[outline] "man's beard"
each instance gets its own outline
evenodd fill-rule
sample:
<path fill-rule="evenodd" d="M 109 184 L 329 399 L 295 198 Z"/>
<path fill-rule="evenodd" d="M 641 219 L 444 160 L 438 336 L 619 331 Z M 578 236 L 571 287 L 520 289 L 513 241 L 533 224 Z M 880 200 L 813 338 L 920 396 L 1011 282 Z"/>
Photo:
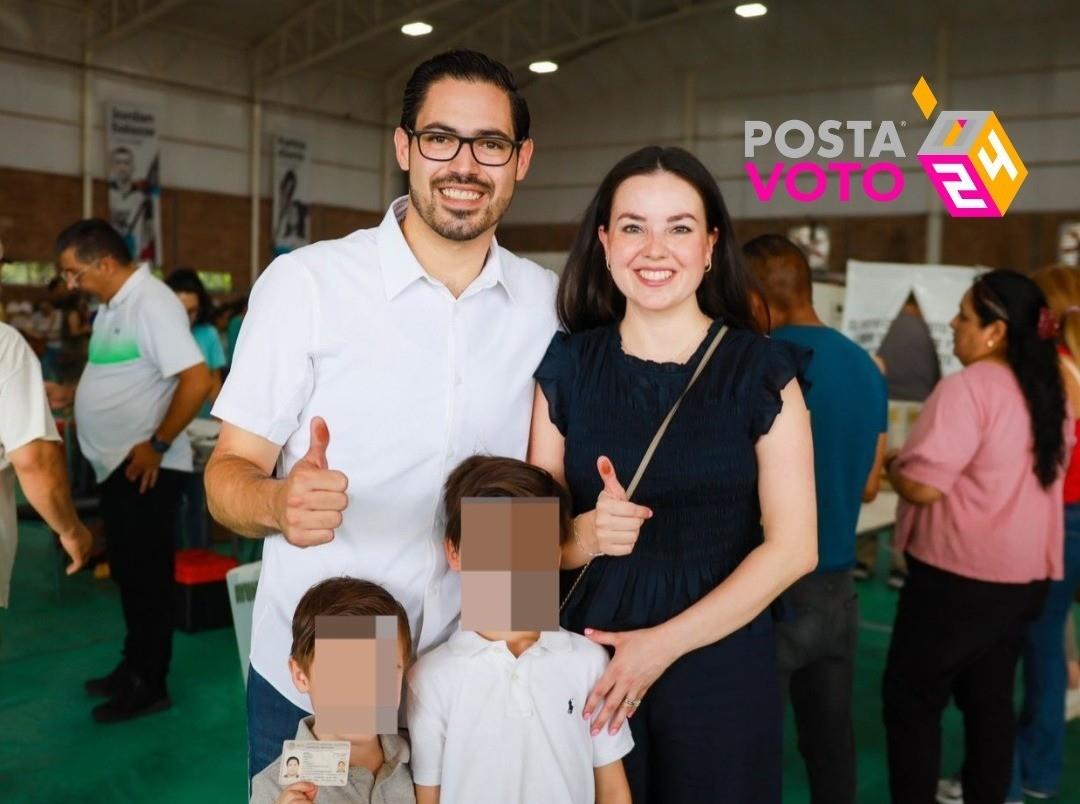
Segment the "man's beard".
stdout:
<path fill-rule="evenodd" d="M 456 212 L 439 208 L 434 195 L 439 192 L 439 187 L 434 187 L 428 197 L 424 198 L 415 187 L 410 186 L 409 194 L 412 205 L 417 211 L 421 219 L 436 233 L 447 240 L 462 242 L 473 240 L 494 226 L 500 221 L 509 205 L 509 197 L 504 202 L 494 198 L 491 192 L 492 188 L 487 186 L 482 188 L 489 200 L 486 207 L 475 211 Z M 461 184 L 468 184 L 471 182 L 457 182 Z"/>

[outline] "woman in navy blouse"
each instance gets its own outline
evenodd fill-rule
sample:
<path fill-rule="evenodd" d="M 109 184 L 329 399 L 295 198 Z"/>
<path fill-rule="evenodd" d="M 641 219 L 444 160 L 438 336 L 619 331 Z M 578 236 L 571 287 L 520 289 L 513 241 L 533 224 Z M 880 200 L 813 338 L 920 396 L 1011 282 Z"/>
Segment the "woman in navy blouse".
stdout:
<path fill-rule="evenodd" d="M 752 318 L 748 278 L 719 188 L 704 164 L 682 149 L 649 147 L 623 158 L 605 178 L 585 214 L 560 282 L 557 303 L 562 324 L 538 370 L 529 458 L 566 484 L 574 501 L 574 537 L 563 549 L 563 625 L 613 649 L 613 659 L 581 712 L 594 729 L 616 729 L 629 716 L 636 747 L 625 762 L 635 802 L 780 803 L 781 796 L 782 710 L 770 606 L 782 591 L 816 564 L 816 516 L 810 423 L 799 382 L 808 355 L 797 347 L 765 338 Z M 730 330 L 678 410 L 630 502 L 624 486 L 721 325 Z"/>

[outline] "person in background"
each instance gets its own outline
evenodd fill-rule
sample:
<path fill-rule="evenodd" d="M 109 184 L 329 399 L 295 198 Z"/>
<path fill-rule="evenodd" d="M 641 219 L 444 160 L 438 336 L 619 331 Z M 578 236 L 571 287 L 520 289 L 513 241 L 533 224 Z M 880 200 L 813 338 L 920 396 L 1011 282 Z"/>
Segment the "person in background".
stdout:
<path fill-rule="evenodd" d="M 965 369 L 941 380 L 927 401 L 902 451 L 887 460 L 891 483 L 902 499 L 898 512 L 898 546 L 905 550 L 910 575 L 900 597 L 883 680 L 884 715 L 891 796 L 894 804 L 924 804 L 935 798 L 941 760 L 941 715 L 952 696 L 964 716 L 965 758 L 961 776 L 965 804 L 1001 804 L 1008 794 L 1015 738 L 1014 677 L 1027 626 L 1040 615 L 1051 579 L 1063 578 L 1064 527 L 1062 505 L 1066 458 L 1073 445 L 1073 421 L 1068 412 L 1054 340 L 1038 325 L 1047 303 L 1038 285 L 1018 273 L 998 270 L 981 275 L 966 294 L 953 321 L 954 353 Z"/>
<path fill-rule="evenodd" d="M 890 401 L 923 403 L 941 378 L 940 363 L 932 336 L 913 294 L 909 294 L 896 318 L 886 333 L 875 359 L 886 378 Z M 856 580 L 866 580 L 873 576 L 878 552 L 878 534 L 858 535 L 856 542 L 856 564 L 854 573 Z M 887 582 L 892 589 L 901 589 L 907 576 L 902 553 L 894 546 L 890 553 L 890 569 Z"/>
<path fill-rule="evenodd" d="M 61 337 L 64 359 L 79 364 L 79 374 L 87 358 L 89 343 L 92 327 L 87 297 L 81 293 L 69 293 L 64 296 L 61 306 L 63 318 Z"/>
<path fill-rule="evenodd" d="M 1064 577 L 1051 583 L 1042 615 L 1027 629 L 1023 651 L 1023 704 L 1018 723 L 1010 800 L 1021 800 L 1024 794 L 1041 799 L 1059 796 L 1065 757 L 1065 701 L 1068 679 L 1063 630 L 1075 596 L 1080 586 L 1080 450 L 1073 448 L 1064 481 Z M 1053 335 L 1056 342 L 1062 378 L 1069 406 L 1074 416 L 1080 411 L 1080 298 L 1080 274 L 1073 267 L 1053 266 L 1035 272 L 1031 277 L 1046 296 L 1049 312 L 1042 319 L 1043 335 Z M 1080 419 L 1075 433 L 1080 439 Z"/>
<path fill-rule="evenodd" d="M 39 362 L 23 337 L 11 326 L 0 322 L 0 606 L 7 607 L 10 581 L 18 537 L 15 492 L 16 476 L 28 502 L 41 516 L 48 527 L 58 534 L 61 546 L 72 560 L 66 574 L 76 573 L 86 562 L 91 549 L 91 534 L 78 516 L 71 497 L 64 452 L 47 399 Z"/>
<path fill-rule="evenodd" d="M 176 294 L 184 308 L 191 326 L 192 335 L 199 347 L 211 375 L 211 389 L 196 418 L 211 419 L 211 407 L 222 387 L 222 373 L 227 361 L 217 331 L 213 324 L 215 311 L 213 303 L 197 272 L 189 268 L 177 268 L 164 281 Z M 211 544 L 203 474 L 197 471 L 183 474 L 180 504 L 180 527 L 177 534 L 177 547 L 204 548 Z"/>
<path fill-rule="evenodd" d="M 149 267 L 136 268 L 122 236 L 104 220 L 88 219 L 74 223 L 57 236 L 57 262 L 68 285 L 98 297 L 103 303 L 95 318 L 88 363 L 76 390 L 75 408 L 80 446 L 99 482 L 111 575 L 118 585 L 127 630 L 121 662 L 109 675 L 86 682 L 87 694 L 108 698 L 92 711 L 96 722 L 117 722 L 164 709 L 171 705 L 165 684 L 172 653 L 174 594 L 174 529 L 182 472 L 192 472 L 191 448 L 185 430 L 210 391 L 211 379 L 180 302 L 169 288 L 150 274 Z"/>
<path fill-rule="evenodd" d="M 228 366 L 232 366 L 233 362 L 233 357 L 239 337 L 242 324 L 247 312 L 248 304 L 248 297 L 245 293 L 243 297 L 235 302 L 232 307 L 232 313 L 228 320 L 226 328 L 227 337 L 226 356 L 226 361 Z"/>
<path fill-rule="evenodd" d="M 855 563 L 855 534 L 861 503 L 873 501 L 878 492 L 886 445 L 888 402 L 886 381 L 870 356 L 850 339 L 823 324 L 813 308 L 811 269 L 801 249 L 781 235 L 762 235 L 743 245 L 743 254 L 762 289 L 774 340 L 786 341 L 813 351 L 806 375 L 810 386 L 805 398 L 811 419 L 818 518 L 818 566 L 815 572 L 800 579 L 783 594 L 788 618 L 777 625 L 777 645 L 783 688 L 792 702 L 800 751 L 806 763 L 813 804 L 854 804 L 856 789 L 856 751 L 852 707 L 858 622 L 858 604 L 851 570 Z"/>
<path fill-rule="evenodd" d="M 215 308 L 212 300 L 196 271 L 189 268 L 177 268 L 168 275 L 164 282 L 175 292 L 184 307 L 191 326 L 192 335 L 199 346 L 211 375 L 212 383 L 210 392 L 198 414 L 198 418 L 211 418 L 210 411 L 222 387 L 222 370 L 228 363 L 214 324 Z"/>
<path fill-rule="evenodd" d="M 42 344 L 41 365 L 43 376 L 49 380 L 55 380 L 58 375 L 58 363 L 62 347 L 62 338 L 63 316 L 62 306 L 64 294 L 63 282 L 59 278 L 55 278 L 47 284 L 48 295 L 40 304 L 33 317 L 33 328 L 36 336 Z"/>

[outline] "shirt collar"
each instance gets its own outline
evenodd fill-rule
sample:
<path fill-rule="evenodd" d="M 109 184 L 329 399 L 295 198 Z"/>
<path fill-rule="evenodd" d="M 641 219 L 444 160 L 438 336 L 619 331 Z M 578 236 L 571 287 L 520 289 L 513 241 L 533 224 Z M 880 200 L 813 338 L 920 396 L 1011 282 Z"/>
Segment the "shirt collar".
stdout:
<path fill-rule="evenodd" d="M 422 267 L 405 240 L 401 227 L 408 205 L 408 196 L 402 196 L 392 203 L 377 230 L 377 239 L 380 267 L 387 300 L 393 300 L 407 287 L 417 280 L 426 280 L 438 285 Z M 493 238 L 483 269 L 479 275 L 460 297 L 464 298 L 498 285 L 503 288 L 511 302 L 515 302 L 515 295 L 502 264 L 501 251 L 495 238 Z"/>
<path fill-rule="evenodd" d="M 148 265 L 144 264 L 136 269 L 128 278 L 113 297 L 109 301 L 106 306 L 110 309 L 114 309 L 120 305 L 140 285 L 150 276 L 150 271 Z"/>
<path fill-rule="evenodd" d="M 486 639 L 473 631 L 458 630 L 448 639 L 448 649 L 461 656 L 473 656 L 493 647 L 499 647 L 506 651 L 505 641 L 493 642 Z M 569 633 L 560 628 L 556 631 L 541 631 L 539 639 L 529 650 L 539 649 L 555 653 L 564 653 L 572 650 L 572 646 Z"/>

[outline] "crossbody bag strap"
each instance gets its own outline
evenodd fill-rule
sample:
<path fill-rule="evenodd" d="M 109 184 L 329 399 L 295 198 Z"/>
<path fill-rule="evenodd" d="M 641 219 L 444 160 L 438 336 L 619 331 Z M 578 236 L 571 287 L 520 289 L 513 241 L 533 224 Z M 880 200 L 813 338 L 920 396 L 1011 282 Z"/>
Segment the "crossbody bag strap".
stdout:
<path fill-rule="evenodd" d="M 669 425 L 684 399 L 700 376 L 728 330 L 727 325 L 723 325 L 719 330 L 700 360 L 693 374 L 685 387 L 662 422 L 643 456 L 631 481 L 626 490 L 627 500 L 631 498 Z M 583 567 L 560 605 L 560 612 L 564 608 L 594 559 L 590 558 Z"/>

